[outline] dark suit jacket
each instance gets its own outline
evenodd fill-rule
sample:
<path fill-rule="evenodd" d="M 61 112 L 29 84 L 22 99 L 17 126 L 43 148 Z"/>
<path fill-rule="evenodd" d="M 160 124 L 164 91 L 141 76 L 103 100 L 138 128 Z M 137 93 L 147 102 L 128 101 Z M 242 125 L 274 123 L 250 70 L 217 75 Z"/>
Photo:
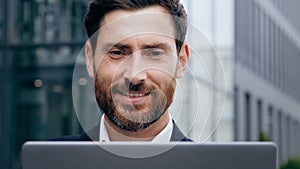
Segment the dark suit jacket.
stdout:
<path fill-rule="evenodd" d="M 99 125 L 92 129 L 80 135 L 74 135 L 64 136 L 52 139 L 50 140 L 53 141 L 99 141 Z M 186 137 L 180 130 L 174 121 L 173 122 L 173 133 L 172 131 L 171 141 L 187 141 L 192 142 L 192 140 Z"/>

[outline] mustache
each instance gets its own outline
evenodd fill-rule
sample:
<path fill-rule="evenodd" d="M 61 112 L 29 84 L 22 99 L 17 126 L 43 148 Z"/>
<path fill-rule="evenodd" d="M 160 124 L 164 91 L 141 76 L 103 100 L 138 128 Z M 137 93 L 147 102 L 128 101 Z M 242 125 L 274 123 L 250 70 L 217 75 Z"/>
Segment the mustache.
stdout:
<path fill-rule="evenodd" d="M 148 84 L 142 81 L 143 82 L 133 83 L 128 80 L 124 80 L 126 81 L 123 83 L 118 83 L 112 86 L 111 91 L 112 89 L 112 93 L 121 92 L 126 93 L 130 92 L 145 93 L 149 93 L 154 90 L 157 89 L 154 85 Z"/>

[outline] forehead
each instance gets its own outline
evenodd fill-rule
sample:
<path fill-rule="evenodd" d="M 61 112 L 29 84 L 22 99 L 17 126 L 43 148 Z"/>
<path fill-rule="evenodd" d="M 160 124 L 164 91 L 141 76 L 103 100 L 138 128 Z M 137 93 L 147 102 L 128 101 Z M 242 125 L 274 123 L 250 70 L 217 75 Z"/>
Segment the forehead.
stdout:
<path fill-rule="evenodd" d="M 153 34 L 171 38 L 175 39 L 175 35 L 174 23 L 172 17 L 169 13 L 165 8 L 158 5 L 153 5 L 155 6 L 150 6 L 145 8 L 133 10 L 126 10 L 120 9 L 112 11 L 106 14 L 101 23 L 101 26 L 99 34 L 98 41 L 109 41 L 112 43 L 116 43 L 127 38 L 139 35 L 148 34 Z"/>
<path fill-rule="evenodd" d="M 106 14 L 103 19 L 101 23 L 99 24 L 102 26 L 104 26 L 121 18 L 127 17 L 130 18 L 130 16 L 135 15 L 144 14 L 152 14 L 150 13 L 163 14 L 168 15 L 169 13 L 165 8 L 159 5 L 154 5 L 143 8 L 128 10 L 124 9 L 120 9 L 114 10 Z M 139 15 L 141 16 L 143 15 Z"/>

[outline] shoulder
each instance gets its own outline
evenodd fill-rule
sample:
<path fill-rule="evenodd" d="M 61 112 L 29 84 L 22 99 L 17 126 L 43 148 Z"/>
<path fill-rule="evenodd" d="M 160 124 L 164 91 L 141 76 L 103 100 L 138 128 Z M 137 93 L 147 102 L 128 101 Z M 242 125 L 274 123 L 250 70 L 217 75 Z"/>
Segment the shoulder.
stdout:
<path fill-rule="evenodd" d="M 70 135 L 62 136 L 47 140 L 50 141 L 96 141 L 100 139 L 98 139 L 99 137 L 99 126 L 100 125 L 96 126 L 90 130 L 87 130 L 89 131 L 83 133 L 80 135 Z"/>

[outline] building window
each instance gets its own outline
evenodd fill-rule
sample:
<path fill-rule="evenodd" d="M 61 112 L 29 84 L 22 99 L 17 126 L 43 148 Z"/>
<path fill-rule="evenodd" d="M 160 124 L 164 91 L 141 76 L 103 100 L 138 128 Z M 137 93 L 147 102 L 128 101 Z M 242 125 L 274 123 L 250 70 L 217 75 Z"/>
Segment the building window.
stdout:
<path fill-rule="evenodd" d="M 239 124 L 238 126 L 239 122 L 239 96 L 238 98 L 239 94 L 239 91 L 237 87 L 235 87 L 234 90 L 234 135 L 235 139 L 234 137 L 235 140 L 240 140 L 238 139 L 239 137 L 238 138 L 239 133 L 238 135 L 239 131 Z"/>
<path fill-rule="evenodd" d="M 274 136 L 273 131 L 273 107 L 271 104 L 268 108 L 268 130 L 269 138 L 273 140 L 273 134 Z"/>
<path fill-rule="evenodd" d="M 263 111 L 262 107 L 263 109 L 262 101 L 263 100 L 259 99 L 257 101 L 257 115 L 258 129 L 258 133 L 263 132 Z"/>
<path fill-rule="evenodd" d="M 246 126 L 246 140 L 249 141 L 251 140 L 251 97 L 249 93 L 246 93 L 245 96 L 245 116 L 246 120 L 245 118 Z"/>
<path fill-rule="evenodd" d="M 283 142 L 282 139 L 283 141 L 282 132 L 282 111 L 279 111 L 278 116 L 278 146 L 279 152 L 278 150 L 279 154 L 278 152 L 278 158 L 281 162 L 282 158 L 282 155 L 281 150 L 283 146 L 282 147 Z"/>

